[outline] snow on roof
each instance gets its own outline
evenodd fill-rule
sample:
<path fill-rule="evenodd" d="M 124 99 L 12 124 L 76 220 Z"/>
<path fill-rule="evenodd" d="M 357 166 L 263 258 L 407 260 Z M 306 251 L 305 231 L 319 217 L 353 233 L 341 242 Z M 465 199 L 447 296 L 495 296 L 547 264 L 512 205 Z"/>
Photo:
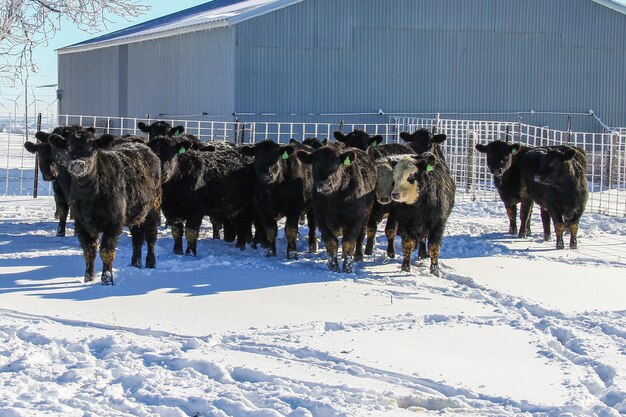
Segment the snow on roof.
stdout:
<path fill-rule="evenodd" d="M 231 26 L 242 21 L 268 13 L 297 3 L 304 0 L 214 0 L 203 4 L 126 28 L 59 49 L 59 53 L 100 48 L 158 38 L 178 34 L 213 28 Z"/>
<path fill-rule="evenodd" d="M 626 5 L 625 5 L 623 0 L 622 1 L 608 0 L 593 0 L 594 2 L 614 10 L 625 15 L 626 15 Z"/>

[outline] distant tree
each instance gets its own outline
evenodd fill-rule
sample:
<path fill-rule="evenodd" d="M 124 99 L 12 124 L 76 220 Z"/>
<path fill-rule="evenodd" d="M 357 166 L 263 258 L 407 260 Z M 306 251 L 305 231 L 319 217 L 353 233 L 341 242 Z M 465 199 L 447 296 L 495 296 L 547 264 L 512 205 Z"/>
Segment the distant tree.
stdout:
<path fill-rule="evenodd" d="M 107 17 L 114 16 L 119 16 L 127 19 L 141 15 L 149 10 L 149 6 L 142 5 L 139 1 L 133 0 L 0 0 L 0 77 L 5 84 L 14 84 L 16 80 L 21 80 L 26 73 L 37 71 L 37 66 L 33 59 L 33 49 L 39 45 L 47 45 L 49 41 L 60 28 L 62 18 L 88 33 L 95 33 L 112 21 Z"/>

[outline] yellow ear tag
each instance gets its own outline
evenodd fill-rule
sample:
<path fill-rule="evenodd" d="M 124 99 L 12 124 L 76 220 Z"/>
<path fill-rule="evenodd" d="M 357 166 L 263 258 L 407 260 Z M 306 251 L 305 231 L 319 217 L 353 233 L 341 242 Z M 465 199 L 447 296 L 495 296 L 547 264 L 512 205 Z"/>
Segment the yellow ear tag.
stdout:
<path fill-rule="evenodd" d="M 434 170 L 434 167 L 431 165 L 427 165 L 426 170 L 426 172 L 430 172 Z"/>
<path fill-rule="evenodd" d="M 281 156 L 281 158 L 285 160 L 289 158 L 289 156 L 286 150 Z"/>
<path fill-rule="evenodd" d="M 343 163 L 345 166 L 349 166 L 351 163 L 350 158 L 347 156 L 343 162 Z"/>
<path fill-rule="evenodd" d="M 186 151 L 185 147 L 182 147 L 182 145 L 179 149 L 178 153 L 180 154 L 184 154 Z"/>

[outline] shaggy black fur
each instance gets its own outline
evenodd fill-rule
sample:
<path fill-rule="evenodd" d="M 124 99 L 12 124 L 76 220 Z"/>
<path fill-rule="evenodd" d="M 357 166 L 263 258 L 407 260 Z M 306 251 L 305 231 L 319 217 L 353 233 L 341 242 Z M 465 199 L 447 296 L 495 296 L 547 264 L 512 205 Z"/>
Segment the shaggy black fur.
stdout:
<path fill-rule="evenodd" d="M 311 166 L 303 163 L 294 155 L 295 151 L 312 149 L 307 146 L 292 142 L 288 145 L 283 145 L 267 140 L 251 146 L 243 146 L 239 149 L 245 155 L 254 157 L 254 165 L 256 177 L 255 186 L 255 210 L 267 241 L 268 249 L 268 256 L 276 256 L 277 220 L 286 217 L 285 234 L 288 242 L 287 251 L 287 258 L 297 259 L 297 251 L 296 244 L 299 218 L 305 213 L 307 214 L 309 230 L 309 253 L 317 252 L 316 228 L 315 220 L 312 210 L 311 196 L 313 184 Z"/>
<path fill-rule="evenodd" d="M 445 161 L 444 155 L 439 145 L 443 143 L 447 139 L 447 135 L 443 134 L 439 134 L 433 135 L 430 130 L 423 128 L 416 130 L 412 135 L 407 132 L 400 132 L 400 138 L 406 142 L 418 155 L 422 154 L 426 152 L 430 152 L 434 154 L 439 158 Z"/>
<path fill-rule="evenodd" d="M 313 177 L 313 206 L 315 215 L 329 258 L 329 270 L 339 271 L 337 255 L 338 247 L 338 238 L 343 233 L 342 242 L 343 272 L 352 272 L 354 260 L 358 261 L 363 259 L 362 245 L 365 233 L 365 226 L 375 198 L 376 172 L 370 157 L 362 150 L 329 145 L 320 148 L 311 153 L 300 150 L 296 155 L 303 162 L 312 165 Z"/>
<path fill-rule="evenodd" d="M 112 267 L 118 238 L 125 226 L 130 227 L 133 243 L 132 266 L 141 267 L 141 251 L 144 239 L 147 245 L 146 267 L 153 268 L 157 265 L 154 250 L 157 237 L 157 229 L 160 219 L 159 210 L 161 199 L 160 179 L 161 175 L 159 159 L 146 146 L 138 143 L 126 143 L 113 147 L 114 137 L 106 134 L 97 139 L 93 132 L 85 131 L 77 131 L 66 138 L 55 134 L 50 136 L 48 140 L 54 148 L 67 150 L 68 158 L 67 169 L 72 178 L 70 194 L 71 207 L 74 214 L 76 232 L 82 247 L 86 263 L 85 278 L 86 283 L 94 279 L 94 265 L 100 232 L 101 234 L 100 254 L 103 261 L 102 285 L 113 285 Z"/>
<path fill-rule="evenodd" d="M 381 135 L 377 135 L 372 137 L 367 133 L 360 130 L 356 129 L 346 135 L 339 131 L 335 131 L 333 134 L 336 140 L 337 141 L 344 144 L 345 146 L 350 147 L 356 148 L 365 151 L 369 146 L 375 147 L 379 145 L 383 141 L 383 137 Z"/>

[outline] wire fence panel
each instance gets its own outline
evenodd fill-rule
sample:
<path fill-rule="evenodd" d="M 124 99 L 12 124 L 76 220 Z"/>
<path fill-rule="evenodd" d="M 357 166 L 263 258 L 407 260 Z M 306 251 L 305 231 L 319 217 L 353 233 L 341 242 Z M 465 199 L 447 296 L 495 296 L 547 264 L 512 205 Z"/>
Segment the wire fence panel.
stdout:
<path fill-rule="evenodd" d="M 400 132 L 412 132 L 423 127 L 435 133 L 445 133 L 448 138 L 441 147 L 457 186 L 457 201 L 497 201 L 498 196 L 493 185 L 493 179 L 486 165 L 485 155 L 474 150 L 477 143 L 485 144 L 495 140 L 504 140 L 530 146 L 551 146 L 565 144 L 580 147 L 586 151 L 588 167 L 587 176 L 590 194 L 587 206 L 587 211 L 609 215 L 626 217 L 626 129 L 618 129 L 608 133 L 594 133 L 562 131 L 515 122 L 448 119 L 444 118 L 390 117 L 387 123 L 373 124 L 340 121 L 320 123 L 259 121 L 167 120 L 172 126 L 183 125 L 187 133 L 195 135 L 202 141 L 228 141 L 238 144 L 248 144 L 270 139 L 282 143 L 288 143 L 290 139 L 303 140 L 310 137 L 333 140 L 333 132 L 338 130 L 346 133 L 355 129 L 365 130 L 371 135 L 382 135 L 384 143 L 402 143 Z M 4 117 L 0 115 L 0 195 L 32 195 L 34 191 L 35 157 L 26 152 L 23 145 L 27 135 L 19 118 Z M 79 115 L 46 116 L 42 122 L 42 130 L 50 131 L 54 126 L 77 124 L 96 127 L 98 133 L 146 135 L 137 128 L 137 122 L 149 123 L 155 120 L 128 118 L 85 116 Z M 50 184 L 39 180 L 38 194 L 49 195 L 51 191 Z M 29 137 L 33 142 L 35 129 L 30 128 Z"/>

